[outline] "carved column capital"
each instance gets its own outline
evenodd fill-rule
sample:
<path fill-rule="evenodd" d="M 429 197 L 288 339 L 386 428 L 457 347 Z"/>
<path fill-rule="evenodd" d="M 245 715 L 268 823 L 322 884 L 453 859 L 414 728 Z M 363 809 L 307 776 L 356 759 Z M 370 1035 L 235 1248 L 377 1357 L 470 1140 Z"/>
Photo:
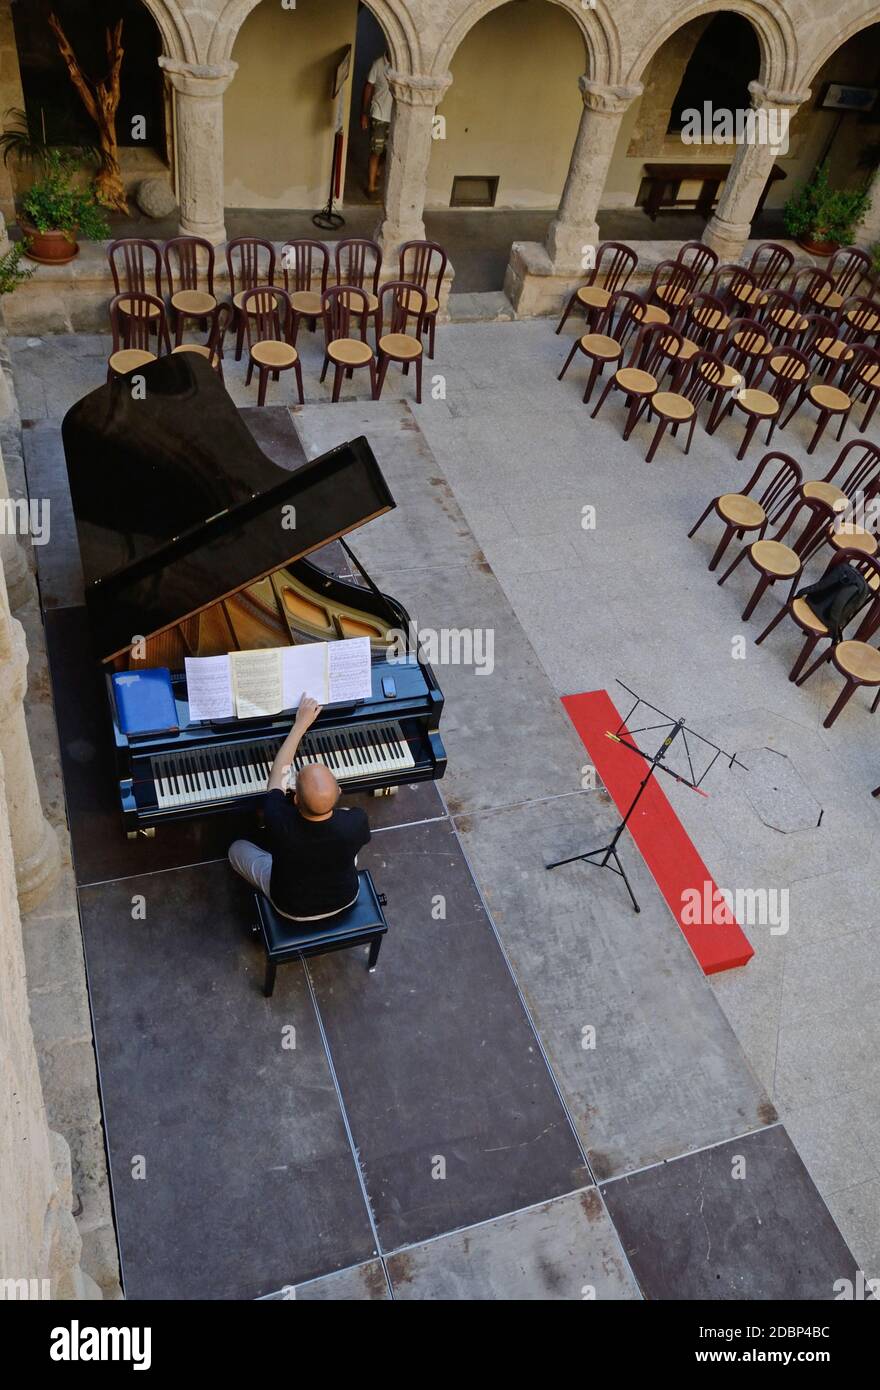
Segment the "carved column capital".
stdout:
<path fill-rule="evenodd" d="M 795 108 L 809 100 L 811 93 L 809 88 L 799 91 L 787 91 L 769 88 L 755 79 L 749 83 L 749 89 L 751 104 L 755 110 L 767 106 L 789 108 Z"/>
<path fill-rule="evenodd" d="M 627 85 L 608 85 L 594 81 L 585 75 L 581 75 L 578 80 L 579 87 L 585 107 L 590 110 L 602 114 L 614 115 L 623 113 L 635 99 L 642 95 L 644 89 L 642 84 L 638 83 Z"/>
<path fill-rule="evenodd" d="M 388 76 L 389 85 L 396 101 L 409 105 L 434 108 L 439 104 L 453 80 L 450 73 L 434 75 L 404 74 L 390 69 Z"/>
<path fill-rule="evenodd" d="M 237 71 L 238 64 L 230 60 L 215 64 L 191 64 L 162 55 L 158 60 L 160 67 L 177 91 L 183 95 L 196 98 L 209 98 L 222 96 Z"/>

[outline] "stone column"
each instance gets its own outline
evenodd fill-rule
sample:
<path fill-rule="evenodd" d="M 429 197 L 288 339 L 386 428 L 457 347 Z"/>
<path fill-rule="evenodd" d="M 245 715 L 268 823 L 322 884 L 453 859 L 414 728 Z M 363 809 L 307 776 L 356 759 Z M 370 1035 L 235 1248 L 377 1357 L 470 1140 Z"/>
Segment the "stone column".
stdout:
<path fill-rule="evenodd" d="M 755 127 L 758 138 L 739 144 L 722 192 L 717 209 L 708 221 L 702 240 L 719 254 L 722 261 L 737 261 L 749 237 L 756 208 L 780 149 L 766 137 L 767 130 L 772 136 L 776 122 L 783 123 L 784 129 L 799 105 L 809 98 L 810 91 L 788 92 L 770 90 L 754 80 L 749 85 L 752 109 L 760 116 L 766 113 L 765 139 L 760 139 L 761 125 Z"/>
<path fill-rule="evenodd" d="M 223 96 L 237 69 L 237 64 L 231 61 L 210 65 L 196 65 L 161 56 L 158 61 L 175 90 L 176 132 L 176 150 L 181 234 L 202 236 L 216 245 L 226 240 L 224 215 Z"/>
<path fill-rule="evenodd" d="M 31 580 L 24 549 L 18 540 L 14 523 L 16 516 L 14 504 L 10 505 L 9 490 L 2 454 L 0 449 L 0 566 L 5 576 L 9 602 L 12 608 L 18 608 L 31 594 Z M 0 398 L 6 385 L 4 380 L 0 385 Z"/>
<path fill-rule="evenodd" d="M 392 258 L 402 242 L 426 237 L 423 216 L 432 143 L 435 110 L 452 81 L 451 75 L 434 76 L 404 75 L 393 71 L 388 75 L 394 101 L 385 170 L 384 216 L 376 235 L 386 258 Z"/>
<path fill-rule="evenodd" d="M 855 244 L 866 249 L 880 242 L 880 170 L 874 174 L 870 189 L 871 200 L 869 207 L 854 237 Z"/>
<path fill-rule="evenodd" d="M 22 624 L 10 614 L 4 577 L 0 576 L 0 752 L 5 772 L 6 793 L 19 902 L 22 912 L 31 909 L 48 895 L 58 878 L 60 867 L 60 852 L 55 832 L 43 815 L 25 720 L 23 701 L 27 685 L 28 656 Z"/>
<path fill-rule="evenodd" d="M 642 94 L 642 85 L 606 86 L 581 75 L 578 81 L 584 105 L 567 176 L 558 211 L 548 230 L 546 246 L 555 273 L 564 273 L 582 269 L 582 248 L 586 245 L 595 245 L 599 238 L 597 213 L 624 114 L 633 100 Z"/>

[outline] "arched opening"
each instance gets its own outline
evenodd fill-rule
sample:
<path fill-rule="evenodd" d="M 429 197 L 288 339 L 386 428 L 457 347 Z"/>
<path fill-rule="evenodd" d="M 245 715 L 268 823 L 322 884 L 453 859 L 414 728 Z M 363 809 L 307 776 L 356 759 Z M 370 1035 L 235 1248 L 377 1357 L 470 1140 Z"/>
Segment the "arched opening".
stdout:
<path fill-rule="evenodd" d="M 826 58 L 809 82 L 811 96 L 792 122 L 791 141 L 795 164 L 790 192 L 807 181 L 822 162 L 826 163 L 832 188 L 849 189 L 866 185 L 880 164 L 880 23 L 876 23 L 847 38 L 830 57 Z"/>
<path fill-rule="evenodd" d="M 588 63 L 583 33 L 567 10 L 543 0 L 510 0 L 482 17 L 466 34 L 449 61 L 453 80 L 440 108 L 428 174 L 426 221 L 430 233 L 446 246 L 456 267 L 456 290 L 462 292 L 501 290 L 512 240 L 542 240 L 562 192 L 582 110 L 578 81 Z"/>

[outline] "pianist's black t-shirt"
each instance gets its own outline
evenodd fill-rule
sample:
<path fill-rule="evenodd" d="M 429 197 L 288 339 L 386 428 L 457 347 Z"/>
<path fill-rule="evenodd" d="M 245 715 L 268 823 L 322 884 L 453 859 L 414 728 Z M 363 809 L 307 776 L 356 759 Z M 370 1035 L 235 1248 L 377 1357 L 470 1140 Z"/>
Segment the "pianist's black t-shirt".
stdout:
<path fill-rule="evenodd" d="M 327 820 L 313 821 L 304 818 L 281 790 L 268 791 L 265 801 L 265 821 L 273 862 L 270 886 L 272 903 L 283 914 L 298 918 L 312 918 L 332 913 L 346 907 L 358 896 L 358 882 L 355 856 L 370 839 L 370 826 L 365 812 L 359 808 L 337 808 Z"/>

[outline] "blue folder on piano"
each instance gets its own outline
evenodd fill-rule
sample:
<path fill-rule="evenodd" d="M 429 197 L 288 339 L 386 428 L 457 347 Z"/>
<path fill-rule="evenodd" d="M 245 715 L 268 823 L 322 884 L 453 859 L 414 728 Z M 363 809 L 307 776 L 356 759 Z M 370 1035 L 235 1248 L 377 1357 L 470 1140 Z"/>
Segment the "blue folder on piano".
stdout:
<path fill-rule="evenodd" d="M 160 733 L 179 730 L 178 714 L 169 670 L 165 667 L 115 673 L 111 676 L 120 731 L 128 735 Z"/>

